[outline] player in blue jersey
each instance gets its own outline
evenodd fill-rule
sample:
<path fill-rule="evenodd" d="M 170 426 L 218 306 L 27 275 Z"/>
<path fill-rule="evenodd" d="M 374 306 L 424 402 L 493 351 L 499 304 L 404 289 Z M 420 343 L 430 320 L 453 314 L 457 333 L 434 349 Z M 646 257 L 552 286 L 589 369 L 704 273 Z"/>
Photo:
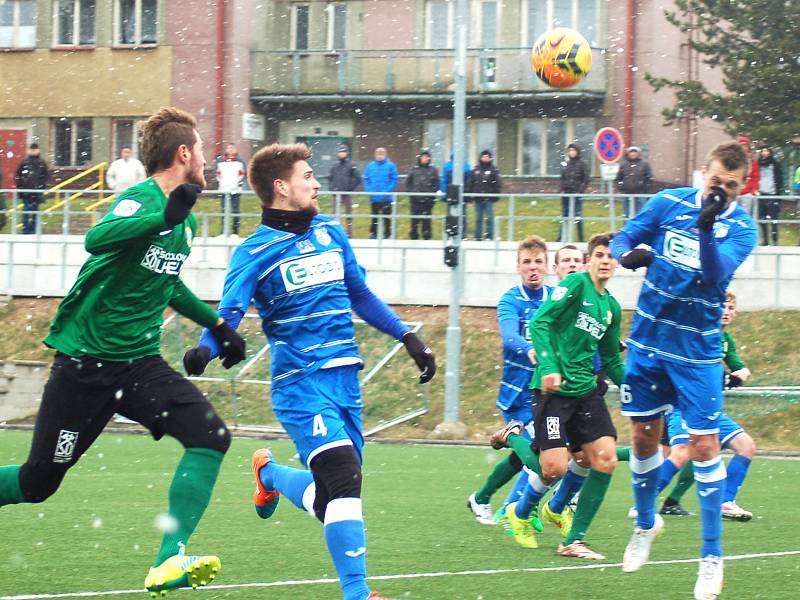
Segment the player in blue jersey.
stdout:
<path fill-rule="evenodd" d="M 506 422 L 519 421 L 525 424 L 524 435 L 529 441 L 533 436 L 531 397 L 529 387 L 536 361 L 533 347 L 530 341 L 528 323 L 537 309 L 548 296 L 552 288 L 543 284 L 548 268 L 546 242 L 538 236 L 530 236 L 519 243 L 517 251 L 517 271 L 521 281 L 504 293 L 497 305 L 497 313 L 500 333 L 503 345 L 503 371 L 496 403 Z M 528 473 L 522 473 L 494 519 L 489 498 L 523 469 L 523 465 L 516 454 L 512 452 L 498 463 L 482 486 L 469 496 L 467 504 L 479 523 L 489 525 L 499 522 L 501 526 L 509 524 L 504 518 L 505 507 L 519 498 L 527 483 Z M 541 528 L 538 518 L 534 513 L 535 527 Z"/>
<path fill-rule="evenodd" d="M 324 536 L 335 567 L 345 600 L 379 600 L 378 594 L 369 590 L 366 580 L 366 544 L 361 504 L 362 463 L 361 402 L 358 373 L 363 364 L 355 339 L 352 311 L 356 312 L 369 324 L 401 341 L 421 371 L 420 384 L 431 380 L 436 370 L 433 353 L 366 285 L 364 269 L 358 264 L 346 234 L 338 222 L 318 214 L 317 196 L 320 187 L 307 161 L 311 155 L 306 145 L 273 145 L 260 149 L 250 161 L 249 181 L 262 203 L 262 225 L 235 250 L 226 278 L 218 313 L 235 329 L 252 303 L 256 306 L 271 347 L 271 401 L 277 417 L 294 442 L 306 470 L 276 464 L 268 449 L 257 450 L 252 457 L 257 489 L 254 498 L 258 515 L 265 519 L 273 514 L 281 493 L 296 506 L 313 514 L 324 523 Z M 198 346 L 185 353 L 184 364 L 188 373 L 198 375 L 220 350 L 213 337 L 205 331 Z"/>
<path fill-rule="evenodd" d="M 723 577 L 721 538 L 721 505 L 726 473 L 719 454 L 719 420 L 722 413 L 721 315 L 727 287 L 736 269 L 751 253 L 758 239 L 751 217 L 735 202 L 748 173 L 749 159 L 738 143 L 720 144 L 710 152 L 703 170 L 703 189 L 683 188 L 665 190 L 652 197 L 641 211 L 613 239 L 612 250 L 622 266 L 631 269 L 648 267 L 629 336 L 625 381 L 621 391 L 622 413 L 632 418 L 633 451 L 630 458 L 637 523 L 623 558 L 623 571 L 636 571 L 647 562 L 652 542 L 656 535 L 655 510 L 659 473 L 663 458 L 659 445 L 663 413 L 673 407 L 679 408 L 686 423 L 701 512 L 702 531 L 701 562 L 694 593 L 697 599 L 715 599 L 721 592 Z"/>

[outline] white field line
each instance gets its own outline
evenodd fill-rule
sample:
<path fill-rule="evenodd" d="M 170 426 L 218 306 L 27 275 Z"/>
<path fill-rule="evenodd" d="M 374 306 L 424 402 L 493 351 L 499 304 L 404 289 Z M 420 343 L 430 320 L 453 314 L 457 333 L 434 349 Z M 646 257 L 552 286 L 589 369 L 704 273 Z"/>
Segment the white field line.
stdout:
<path fill-rule="evenodd" d="M 375 581 L 431 578 L 472 575 L 488 575 L 522 573 L 551 572 L 604 569 L 621 567 L 623 563 L 593 563 L 589 564 L 554 567 L 536 567 L 526 568 L 433 572 L 369 576 L 368 580 Z M 45 600 L 61 598 L 74 598 L 97 597 L 141 593 L 143 589 L 96 591 L 46 594 L 29 594 L 0 596 L 0 600 Z M 331 584 L 339 582 L 334 578 L 314 579 L 214 585 L 197 589 L 210 591 L 228 589 L 284 587 L 304 585 Z M 800 555 L 800 550 L 734 555 L 724 557 L 725 561 L 783 557 L 787 556 Z M 648 566 L 698 563 L 698 558 L 655 561 L 649 562 Z"/>

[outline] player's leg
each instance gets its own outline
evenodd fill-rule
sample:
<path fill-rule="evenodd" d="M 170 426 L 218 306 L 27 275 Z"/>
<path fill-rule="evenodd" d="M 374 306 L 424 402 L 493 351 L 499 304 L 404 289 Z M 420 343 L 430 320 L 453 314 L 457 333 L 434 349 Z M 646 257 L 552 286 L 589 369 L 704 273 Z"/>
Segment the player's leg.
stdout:
<path fill-rule="evenodd" d="M 679 472 L 676 483 L 661 507 L 660 514 L 664 514 L 684 516 L 693 515 L 679 503 L 683 496 L 694 484 L 694 471 L 690 459 Z"/>
<path fill-rule="evenodd" d="M 673 478 L 689 461 L 689 451 L 688 447 L 689 435 L 683 422 L 681 414 L 679 410 L 673 410 L 666 418 L 667 437 L 670 447 L 670 454 L 663 462 L 660 469 L 657 493 L 661 493 L 667 486 Z"/>
<path fill-rule="evenodd" d="M 561 480 L 558 487 L 545 507 L 545 511 L 552 515 L 560 515 L 564 509 L 582 487 L 589 473 L 588 463 L 582 457 L 583 453 L 581 452 L 573 455 L 569 462 L 567 471 Z"/>
<path fill-rule="evenodd" d="M 536 509 L 539 501 L 543 495 L 549 489 L 548 485 L 543 483 L 536 472 L 529 469 L 520 473 L 516 481 L 507 495 L 498 512 L 505 514 L 506 507 L 510 504 L 522 500 L 523 496 L 528 495 L 526 503 L 528 507 L 529 514 Z M 515 419 L 526 424 L 520 434 L 528 443 L 530 448 L 535 437 L 532 409 L 530 404 L 505 416 L 509 422 Z M 544 492 L 540 495 L 535 491 L 544 488 Z M 533 487 L 529 486 L 529 481 Z"/>
<path fill-rule="evenodd" d="M 746 476 L 753 458 L 756 452 L 756 446 L 751 436 L 748 434 L 731 419 L 723 415 L 720 424 L 720 435 L 722 447 L 732 449 L 735 453 L 734 457 L 728 462 L 726 469 L 727 474 L 722 506 L 722 517 L 731 520 L 748 521 L 752 519 L 752 513 L 739 507 L 736 502 L 736 498 Z"/>
<path fill-rule="evenodd" d="M 54 494 L 59 487 L 66 472 L 93 443 L 115 411 L 115 389 L 104 389 L 103 382 L 108 374 L 112 379 L 119 366 L 106 364 L 90 358 L 75 359 L 59 354 L 55 356 L 49 379 L 45 386 L 34 429 L 33 437 L 28 457 L 23 465 L 9 465 L 0 467 L 0 505 L 23 503 L 40 503 Z"/>

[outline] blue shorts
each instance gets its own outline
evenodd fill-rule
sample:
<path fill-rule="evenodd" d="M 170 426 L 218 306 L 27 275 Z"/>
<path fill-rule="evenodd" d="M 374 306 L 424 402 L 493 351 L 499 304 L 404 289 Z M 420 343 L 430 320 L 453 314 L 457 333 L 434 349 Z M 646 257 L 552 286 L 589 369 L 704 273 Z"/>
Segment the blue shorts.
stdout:
<path fill-rule="evenodd" d="M 316 455 L 328 449 L 341 446 L 353 446 L 360 460 L 364 443 L 361 426 L 362 402 L 358 377 L 359 367 L 355 365 L 319 370 L 291 384 L 272 391 L 272 402 L 275 415 L 295 444 L 301 460 L 307 467 Z"/>
<path fill-rule="evenodd" d="M 708 365 L 694 365 L 671 363 L 629 345 L 624 382 L 621 391 L 621 414 L 642 421 L 649 421 L 672 409 L 680 410 L 689 433 L 700 435 L 718 433 L 723 406 L 723 363 Z"/>
<path fill-rule="evenodd" d="M 689 440 L 689 435 L 680 410 L 675 410 L 666 416 L 666 426 L 670 446 L 681 444 L 687 444 Z M 738 435 L 744 432 L 743 428 L 729 417 L 723 414 L 719 420 L 719 434 L 720 444 L 722 448 L 726 448 L 729 442 Z"/>
<path fill-rule="evenodd" d="M 520 434 L 525 438 L 532 441 L 535 436 L 533 425 L 533 412 L 530 400 L 528 403 L 517 406 L 513 406 L 506 410 L 501 408 L 501 412 L 506 423 L 516 420 L 520 421 L 526 425 Z"/>

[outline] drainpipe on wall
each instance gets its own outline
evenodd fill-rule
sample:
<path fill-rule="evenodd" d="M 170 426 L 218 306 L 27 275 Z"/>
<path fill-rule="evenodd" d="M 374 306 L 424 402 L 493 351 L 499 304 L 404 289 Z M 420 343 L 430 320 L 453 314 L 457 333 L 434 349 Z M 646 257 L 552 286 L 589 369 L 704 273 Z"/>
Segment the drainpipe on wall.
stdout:
<path fill-rule="evenodd" d="M 215 156 L 222 156 L 223 138 L 223 132 L 225 101 L 224 95 L 225 89 L 225 28 L 226 0 L 218 0 L 217 4 L 216 67 L 216 94 L 215 117 Z"/>
<path fill-rule="evenodd" d="M 633 144 L 633 114 L 634 92 L 634 72 L 635 26 L 635 18 L 636 4 L 635 0 L 628 0 L 627 5 L 625 62 L 626 66 L 624 97 L 624 109 L 623 134 L 627 145 Z"/>

